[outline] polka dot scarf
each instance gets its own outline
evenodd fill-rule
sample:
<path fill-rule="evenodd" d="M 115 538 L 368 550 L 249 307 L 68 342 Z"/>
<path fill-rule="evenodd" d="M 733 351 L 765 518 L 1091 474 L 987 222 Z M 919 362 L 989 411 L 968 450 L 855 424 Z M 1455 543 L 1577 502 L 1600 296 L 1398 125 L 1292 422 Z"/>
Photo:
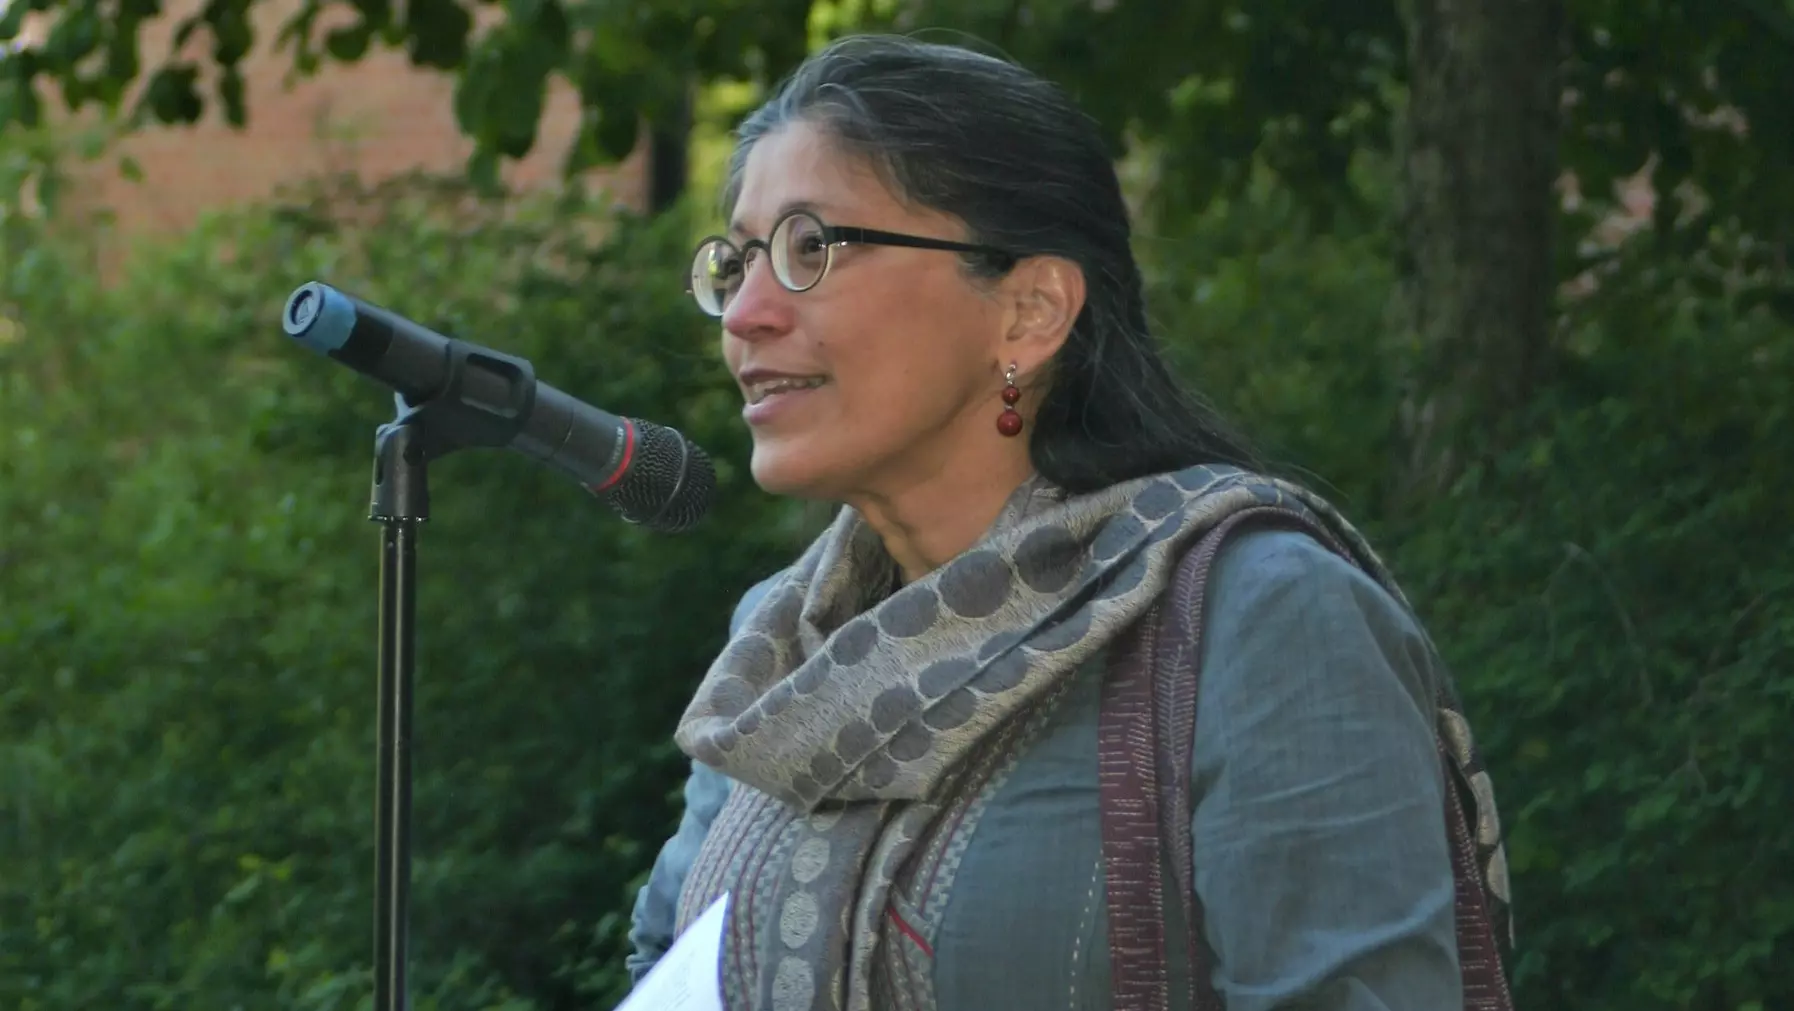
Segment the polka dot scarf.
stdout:
<path fill-rule="evenodd" d="M 1071 497 L 1035 478 L 1017 489 L 981 542 L 927 576 L 891 592 L 896 568 L 876 535 L 852 509 L 844 509 L 751 613 L 702 681 L 675 734 L 682 749 L 738 783 L 687 880 L 680 917 L 693 918 L 717 895 L 730 892 L 732 907 L 724 965 L 725 990 L 731 1008 L 782 1011 L 869 1011 L 873 954 L 887 937 L 889 886 L 952 794 L 973 752 L 990 747 L 1147 609 L 1172 577 L 1181 549 L 1237 509 L 1271 504 L 1306 510 L 1343 532 L 1367 558 L 1374 557 L 1326 505 L 1300 488 L 1227 468 L 1199 467 Z"/>

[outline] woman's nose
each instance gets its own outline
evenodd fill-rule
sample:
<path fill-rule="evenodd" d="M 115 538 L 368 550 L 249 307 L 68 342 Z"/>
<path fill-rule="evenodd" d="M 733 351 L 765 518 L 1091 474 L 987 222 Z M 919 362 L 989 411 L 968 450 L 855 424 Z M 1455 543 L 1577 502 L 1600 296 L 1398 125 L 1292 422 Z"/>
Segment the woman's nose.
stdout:
<path fill-rule="evenodd" d="M 766 257 L 757 255 L 747 264 L 741 285 L 727 304 L 722 319 L 724 330 L 743 340 L 768 337 L 788 331 L 791 327 L 794 313 L 794 294 L 779 284 Z"/>

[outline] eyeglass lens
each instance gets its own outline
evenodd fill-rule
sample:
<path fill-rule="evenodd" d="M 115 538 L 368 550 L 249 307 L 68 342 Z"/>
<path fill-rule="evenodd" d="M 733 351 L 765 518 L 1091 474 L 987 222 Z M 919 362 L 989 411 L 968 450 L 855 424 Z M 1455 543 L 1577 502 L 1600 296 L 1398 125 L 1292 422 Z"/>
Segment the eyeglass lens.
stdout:
<path fill-rule="evenodd" d="M 800 212 L 786 216 L 775 227 L 768 243 L 774 275 L 781 285 L 794 292 L 806 291 L 819 282 L 827 267 L 829 254 L 821 222 L 809 214 Z M 745 254 L 727 239 L 711 238 L 697 249 L 691 269 L 691 292 L 702 310 L 713 316 L 720 316 L 741 287 L 753 258 L 759 251 L 758 244 L 751 244 Z"/>

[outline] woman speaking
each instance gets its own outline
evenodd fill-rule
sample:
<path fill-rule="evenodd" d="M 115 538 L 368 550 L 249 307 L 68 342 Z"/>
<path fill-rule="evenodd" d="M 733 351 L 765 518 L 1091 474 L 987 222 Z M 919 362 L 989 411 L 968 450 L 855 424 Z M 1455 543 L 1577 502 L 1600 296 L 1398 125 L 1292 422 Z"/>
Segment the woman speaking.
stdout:
<path fill-rule="evenodd" d="M 727 231 L 698 245 L 688 283 L 699 308 L 720 320 L 722 353 L 744 397 L 755 481 L 770 493 L 839 504 L 838 517 L 791 565 L 743 597 L 727 645 L 699 685 L 675 735 L 693 761 L 683 817 L 636 902 L 630 969 L 639 980 L 693 918 L 727 895 L 721 974 L 726 1005 L 738 1011 L 1185 1008 L 1417 1011 L 1508 1006 L 1497 941 L 1505 941 L 1506 877 L 1492 795 L 1428 638 L 1375 557 L 1342 518 L 1300 487 L 1258 474 L 1251 453 L 1175 382 L 1150 331 L 1118 178 L 1096 128 L 1056 87 L 1009 63 L 966 50 L 889 37 L 854 37 L 815 54 L 740 129 L 724 196 Z"/>

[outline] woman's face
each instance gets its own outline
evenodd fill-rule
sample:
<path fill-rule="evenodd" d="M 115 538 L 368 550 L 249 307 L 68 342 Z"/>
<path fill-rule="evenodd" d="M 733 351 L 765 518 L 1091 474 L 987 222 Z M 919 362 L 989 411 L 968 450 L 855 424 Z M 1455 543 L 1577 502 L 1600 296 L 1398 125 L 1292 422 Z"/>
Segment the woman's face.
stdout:
<path fill-rule="evenodd" d="M 835 501 L 884 494 L 939 474 L 967 440 L 996 440 L 1003 382 L 1003 336 L 1010 323 L 1001 299 L 969 277 L 958 254 L 946 251 L 850 244 L 834 247 L 828 273 L 810 290 L 796 294 L 779 285 L 766 252 L 759 250 L 723 316 L 723 353 L 746 398 L 743 414 L 753 436 L 752 472 L 760 486 L 774 493 Z M 729 236 L 739 246 L 767 235 L 786 211 L 802 207 L 828 226 L 861 227 L 957 241 L 968 239 L 956 220 L 897 200 L 865 161 L 844 153 L 818 128 L 798 121 L 760 138 L 747 159 Z"/>

